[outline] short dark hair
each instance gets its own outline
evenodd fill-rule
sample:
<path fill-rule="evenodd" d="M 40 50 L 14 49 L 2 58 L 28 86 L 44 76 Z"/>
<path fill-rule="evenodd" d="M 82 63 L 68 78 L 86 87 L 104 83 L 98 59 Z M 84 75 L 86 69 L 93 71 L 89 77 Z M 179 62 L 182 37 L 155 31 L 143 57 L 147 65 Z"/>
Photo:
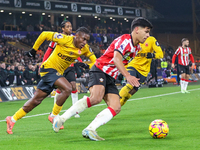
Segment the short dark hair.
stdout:
<path fill-rule="evenodd" d="M 153 28 L 153 26 L 150 21 L 149 21 L 145 18 L 141 17 L 137 17 L 139 18 L 135 18 L 132 22 L 131 27 L 131 33 L 133 31 L 135 27 L 139 26 L 144 28 L 147 27 L 151 29 Z"/>
<path fill-rule="evenodd" d="M 89 34 L 91 32 L 85 27 L 79 27 L 76 31 L 76 33 L 80 32 L 84 32 L 85 34 Z"/>
<path fill-rule="evenodd" d="M 185 41 L 187 41 L 188 40 L 189 42 L 188 38 L 184 38 L 181 40 L 181 44 Z"/>
<path fill-rule="evenodd" d="M 66 23 L 71 21 L 67 20 L 64 20 L 66 21 L 62 21 L 62 23 L 60 25 L 61 28 L 64 28 Z"/>

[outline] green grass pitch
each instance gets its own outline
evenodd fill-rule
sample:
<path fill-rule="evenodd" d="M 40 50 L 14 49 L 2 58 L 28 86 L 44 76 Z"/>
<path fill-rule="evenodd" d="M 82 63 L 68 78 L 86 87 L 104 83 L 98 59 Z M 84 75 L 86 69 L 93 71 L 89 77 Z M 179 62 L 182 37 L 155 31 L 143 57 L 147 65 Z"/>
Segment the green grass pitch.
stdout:
<path fill-rule="evenodd" d="M 200 149 L 200 89 L 199 83 L 189 83 L 188 90 L 192 93 L 188 94 L 184 94 L 180 93 L 180 87 L 176 86 L 165 86 L 162 88 L 141 88 L 122 108 L 120 113 L 111 120 L 111 121 L 97 129 L 98 135 L 106 139 L 103 141 L 91 141 L 88 139 L 83 138 L 81 132 L 95 117 L 98 113 L 106 107 L 105 103 L 103 102 L 99 105 L 93 107 L 86 110 L 80 114 L 81 118 L 75 118 L 73 117 L 64 123 L 64 130 L 60 130 L 59 133 L 55 133 L 52 129 L 52 125 L 47 119 L 49 112 L 51 112 L 53 105 L 53 98 L 46 98 L 39 106 L 29 113 L 28 113 L 26 117 L 18 121 L 15 125 L 13 129 L 14 134 L 9 136 L 6 132 L 6 125 L 5 120 L 6 116 L 14 114 L 26 101 L 16 101 L 0 103 L 0 150 L 6 150 L 10 149 L 15 150 L 56 150 L 60 149 L 77 150 L 128 150 L 160 150 L 158 149 L 167 150 L 187 150 L 196 150 Z M 156 119 L 162 119 L 168 123 L 169 127 L 169 135 L 164 139 L 153 139 L 150 135 L 148 129 L 149 124 Z M 71 96 L 64 105 L 63 110 L 67 110 L 71 105 Z M 84 94 L 79 94 L 79 98 L 82 98 Z M 65 111 L 62 111 L 61 114 Z"/>

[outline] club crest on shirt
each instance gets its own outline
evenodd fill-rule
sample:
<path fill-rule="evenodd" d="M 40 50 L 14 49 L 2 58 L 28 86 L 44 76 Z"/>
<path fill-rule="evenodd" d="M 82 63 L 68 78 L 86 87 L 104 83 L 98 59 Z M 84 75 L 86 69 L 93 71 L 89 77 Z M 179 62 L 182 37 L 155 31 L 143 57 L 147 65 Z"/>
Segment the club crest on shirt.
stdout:
<path fill-rule="evenodd" d="M 74 53 L 73 52 L 69 52 L 69 55 L 73 55 Z"/>
<path fill-rule="evenodd" d="M 78 50 L 78 54 L 81 54 L 81 50 Z"/>
<path fill-rule="evenodd" d="M 148 43 L 145 43 L 145 46 L 148 47 Z"/>
<path fill-rule="evenodd" d="M 104 80 L 105 79 L 101 78 L 98 80 L 102 83 Z"/>

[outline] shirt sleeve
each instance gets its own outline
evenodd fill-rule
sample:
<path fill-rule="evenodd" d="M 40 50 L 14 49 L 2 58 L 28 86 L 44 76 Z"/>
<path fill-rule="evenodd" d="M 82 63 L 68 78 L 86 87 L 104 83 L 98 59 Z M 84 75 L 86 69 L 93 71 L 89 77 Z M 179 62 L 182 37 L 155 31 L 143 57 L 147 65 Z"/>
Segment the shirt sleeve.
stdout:
<path fill-rule="evenodd" d="M 93 66 L 96 61 L 96 57 L 93 52 L 90 46 L 87 44 L 86 46 L 85 44 L 86 53 L 84 55 L 89 58 L 91 62 L 89 63 L 88 64 L 90 68 Z"/>
<path fill-rule="evenodd" d="M 33 49 L 38 50 L 38 49 L 40 46 L 45 40 L 50 41 L 56 42 L 57 44 L 62 45 L 63 45 L 68 42 L 68 38 L 71 36 L 67 36 L 60 33 L 55 32 L 43 31 L 37 39 L 34 45 L 33 44 Z"/>
<path fill-rule="evenodd" d="M 155 52 L 155 57 L 156 59 L 160 59 L 163 58 L 163 52 L 158 42 L 157 41 L 156 39 L 153 43 L 153 49 Z"/>

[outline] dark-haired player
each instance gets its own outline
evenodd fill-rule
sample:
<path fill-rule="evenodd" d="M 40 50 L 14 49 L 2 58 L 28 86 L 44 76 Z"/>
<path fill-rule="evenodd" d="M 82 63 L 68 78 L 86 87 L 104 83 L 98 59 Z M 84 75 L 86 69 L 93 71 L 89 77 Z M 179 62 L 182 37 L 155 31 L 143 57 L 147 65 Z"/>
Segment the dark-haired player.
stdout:
<path fill-rule="evenodd" d="M 190 56 L 190 61 L 192 61 L 192 66 L 194 67 L 195 65 L 193 56 L 191 50 L 189 46 L 189 40 L 187 38 L 183 38 L 181 41 L 182 46 L 179 47 L 176 51 L 172 58 L 172 68 L 173 68 L 176 66 L 174 65 L 176 57 L 178 56 L 178 60 L 179 68 L 178 68 L 181 75 L 181 79 L 180 83 L 181 87 L 181 93 L 190 93 L 187 89 L 189 78 L 189 58 Z"/>
<path fill-rule="evenodd" d="M 38 84 L 37 89 L 33 97 L 26 102 L 23 107 L 18 110 L 12 117 L 10 116 L 6 117 L 7 127 L 7 134 L 13 134 L 12 129 L 16 121 L 20 119 L 37 106 L 51 93 L 54 88 L 58 88 L 61 92 L 57 98 L 57 100 L 53 108 L 52 115 L 58 115 L 64 103 L 71 93 L 72 89 L 71 85 L 68 81 L 63 75 L 64 72 L 70 65 L 76 59 L 82 55 L 84 55 L 90 59 L 92 63 L 95 63 L 96 58 L 93 52 L 91 52 L 87 43 L 90 38 L 89 31 L 86 27 L 81 27 L 77 29 L 75 36 L 67 36 L 63 34 L 55 32 L 42 32 L 36 41 L 33 47 L 26 55 L 30 57 L 34 57 L 39 47 L 45 40 L 57 42 L 57 45 L 53 52 L 47 60 L 41 65 L 40 72 L 41 79 Z"/>
<path fill-rule="evenodd" d="M 72 94 L 71 92 L 72 104 L 73 104 L 78 101 L 78 92 L 76 88 L 76 84 L 75 69 L 73 66 L 73 64 L 71 64 L 65 71 L 63 75 L 70 83 L 72 86 Z M 73 36 L 72 33 L 72 25 L 70 21 L 66 20 L 62 22 L 60 26 L 62 30 L 62 34 L 68 35 L 69 36 Z M 44 55 L 42 63 L 47 60 L 47 59 L 55 48 L 57 44 L 56 42 L 51 41 L 47 50 L 45 54 Z M 54 97 L 54 104 L 55 104 L 57 97 L 61 92 L 58 88 Z M 53 118 L 55 117 L 52 113 L 48 116 L 48 120 L 52 123 L 53 123 Z M 80 62 L 82 62 L 82 60 L 80 57 L 76 59 Z M 75 117 L 80 117 L 79 114 L 76 114 Z M 60 128 L 62 129 L 65 127 L 63 126 Z"/>
<path fill-rule="evenodd" d="M 95 118 L 82 132 L 83 137 L 88 138 L 96 141 L 105 140 L 96 134 L 96 129 L 102 125 L 106 124 L 109 121 L 116 115 L 120 112 L 121 108 L 119 94 L 118 90 L 115 84 L 115 80 L 119 73 L 120 72 L 127 80 L 130 84 L 137 87 L 140 85 L 137 78 L 130 75 L 124 66 L 127 65 L 130 60 L 135 57 L 140 49 L 139 43 L 143 43 L 149 37 L 149 33 L 153 25 L 145 18 L 140 17 L 133 20 L 131 26 L 131 34 L 125 34 L 115 39 L 100 58 L 97 59 L 95 64 L 90 70 L 90 77 L 88 86 L 90 91 L 90 97 L 85 96 L 76 103 L 69 108 L 63 115 L 55 117 L 53 124 L 53 128 L 55 132 L 58 132 L 60 128 L 64 123 L 64 122 L 77 113 L 79 113 L 90 107 L 99 103 L 104 99 L 108 106 L 108 107 L 99 113 Z"/>
<path fill-rule="evenodd" d="M 139 82 L 142 83 L 145 81 L 147 76 L 150 71 L 151 63 L 153 58 L 155 59 L 159 59 L 163 58 L 163 53 L 161 48 L 159 44 L 156 39 L 152 36 L 151 36 L 147 38 L 147 39 L 144 43 L 140 43 L 141 50 L 137 55 L 127 66 L 127 71 L 131 74 L 129 75 L 135 76 L 135 77 L 140 79 Z M 123 106 L 130 97 L 138 91 L 138 87 L 135 87 L 133 86 L 129 83 L 128 83 L 119 91 L 121 107 L 122 106 Z"/>

